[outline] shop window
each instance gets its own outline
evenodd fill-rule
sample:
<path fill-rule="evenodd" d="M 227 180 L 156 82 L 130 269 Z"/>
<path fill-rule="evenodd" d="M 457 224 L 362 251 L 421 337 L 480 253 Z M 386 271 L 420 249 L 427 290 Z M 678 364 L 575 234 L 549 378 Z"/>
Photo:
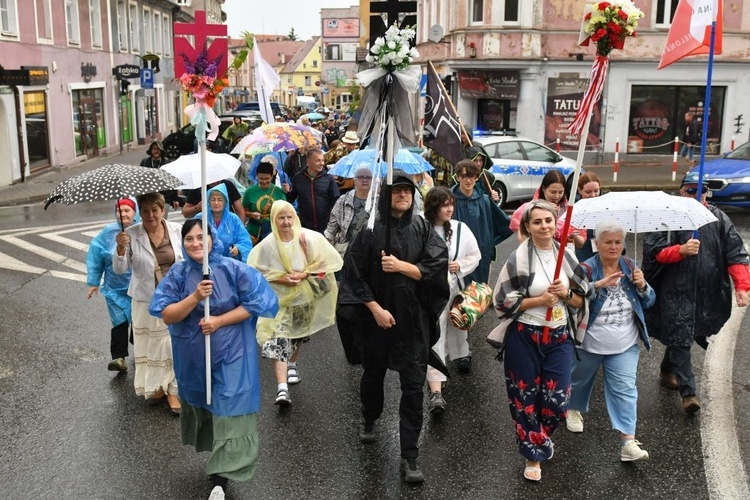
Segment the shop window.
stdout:
<path fill-rule="evenodd" d="M 77 45 L 80 44 L 80 36 L 78 4 L 77 0 L 65 0 L 66 26 L 68 43 Z"/>
<path fill-rule="evenodd" d="M 99 150 L 106 145 L 106 133 L 103 120 L 103 92 L 101 88 L 96 89 L 74 90 L 72 96 L 75 150 L 77 155 L 99 156 Z"/>
<path fill-rule="evenodd" d="M 656 0 L 656 17 L 655 26 L 670 26 L 676 10 L 679 0 Z"/>
<path fill-rule="evenodd" d="M 89 0 L 89 12 L 91 32 L 92 47 L 102 48 L 102 40 L 101 17 L 100 4 L 99 0 Z"/>
<path fill-rule="evenodd" d="M 44 42 L 51 43 L 53 39 L 53 34 L 51 0 L 35 0 L 36 14 L 37 37 L 40 42 Z M 2 1 L 0 0 L 0 5 L 2 5 Z"/>
<path fill-rule="evenodd" d="M 484 0 L 472 0 L 470 5 L 471 10 L 470 14 L 471 24 L 479 24 L 483 23 L 484 19 Z"/>
<path fill-rule="evenodd" d="M 338 44 L 327 44 L 325 47 L 325 59 L 331 61 L 338 61 L 342 60 L 341 50 L 341 46 Z"/>
<path fill-rule="evenodd" d="M 705 87 L 693 86 L 632 86 L 627 148 L 628 153 L 670 154 L 673 150 L 673 141 L 675 137 L 683 138 L 684 130 L 684 115 L 689 112 L 693 113 L 700 128 L 703 127 Z M 707 144 L 711 153 L 711 145 L 720 143 L 722 134 L 726 87 L 713 86 L 709 116 Z"/>

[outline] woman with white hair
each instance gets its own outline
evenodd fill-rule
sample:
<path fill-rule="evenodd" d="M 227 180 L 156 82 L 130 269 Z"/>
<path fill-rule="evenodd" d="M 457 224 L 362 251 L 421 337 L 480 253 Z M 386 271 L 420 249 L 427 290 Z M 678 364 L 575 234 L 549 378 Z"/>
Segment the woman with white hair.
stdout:
<path fill-rule="evenodd" d="M 640 443 L 635 439 L 637 398 L 636 375 L 639 357 L 639 338 L 647 350 L 651 349 L 643 311 L 652 306 L 656 298 L 654 290 L 647 284 L 642 270 L 637 268 L 632 260 L 622 255 L 625 233 L 621 225 L 615 222 L 602 222 L 596 226 L 595 237 L 598 253 L 581 264 L 594 291 L 590 298 L 588 328 L 584 331 L 579 331 L 577 353 L 572 374 L 572 390 L 566 425 L 571 432 L 583 432 L 582 413 L 588 412 L 588 406 L 595 378 L 600 366 L 603 370 L 605 399 L 612 426 L 620 434 L 620 460 L 625 462 L 649 459 L 648 452 L 640 448 Z"/>
<path fill-rule="evenodd" d="M 327 227 L 324 233 L 326 238 L 339 252 L 343 256 L 349 244 L 364 225 L 369 217 L 365 207 L 373 178 L 372 170 L 365 164 L 356 170 L 354 178 L 354 189 L 349 191 L 338 199 L 333 207 Z"/>

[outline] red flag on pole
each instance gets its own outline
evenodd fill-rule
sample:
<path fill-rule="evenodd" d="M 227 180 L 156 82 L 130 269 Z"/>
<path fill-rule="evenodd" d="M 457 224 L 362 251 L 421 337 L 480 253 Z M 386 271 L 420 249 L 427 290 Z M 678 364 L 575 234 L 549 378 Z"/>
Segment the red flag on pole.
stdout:
<path fill-rule="evenodd" d="M 716 0 L 680 0 L 674 15 L 658 68 L 661 69 L 685 57 L 709 53 L 711 26 L 712 22 L 716 20 L 716 33 L 714 54 L 722 54 L 722 1 Z"/>

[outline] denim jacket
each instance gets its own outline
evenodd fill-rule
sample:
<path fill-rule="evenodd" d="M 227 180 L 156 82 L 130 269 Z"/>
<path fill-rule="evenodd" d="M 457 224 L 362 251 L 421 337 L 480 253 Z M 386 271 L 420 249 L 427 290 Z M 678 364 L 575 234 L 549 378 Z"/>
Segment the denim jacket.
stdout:
<path fill-rule="evenodd" d="M 619 267 L 626 277 L 622 282 L 623 288 L 632 305 L 636 318 L 636 323 L 640 337 L 648 351 L 650 348 L 650 342 L 645 321 L 644 310 L 649 308 L 655 303 L 656 295 L 652 287 L 647 283 L 646 288 L 642 293 L 638 291 L 630 277 L 636 264 L 629 258 L 622 256 L 619 259 Z M 593 283 L 603 278 L 603 267 L 599 253 L 580 264 L 592 285 L 590 289 L 594 290 Z M 590 295 L 588 326 L 593 324 L 605 301 L 606 293 L 598 289 Z M 576 340 L 583 341 L 583 337 Z"/>

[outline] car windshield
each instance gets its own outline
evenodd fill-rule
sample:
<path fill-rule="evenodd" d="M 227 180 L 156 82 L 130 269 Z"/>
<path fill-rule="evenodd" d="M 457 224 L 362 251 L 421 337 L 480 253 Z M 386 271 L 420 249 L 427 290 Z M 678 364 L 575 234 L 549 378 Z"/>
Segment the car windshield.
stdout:
<path fill-rule="evenodd" d="M 750 142 L 746 142 L 734 150 L 725 157 L 729 159 L 746 160 L 750 160 Z"/>

